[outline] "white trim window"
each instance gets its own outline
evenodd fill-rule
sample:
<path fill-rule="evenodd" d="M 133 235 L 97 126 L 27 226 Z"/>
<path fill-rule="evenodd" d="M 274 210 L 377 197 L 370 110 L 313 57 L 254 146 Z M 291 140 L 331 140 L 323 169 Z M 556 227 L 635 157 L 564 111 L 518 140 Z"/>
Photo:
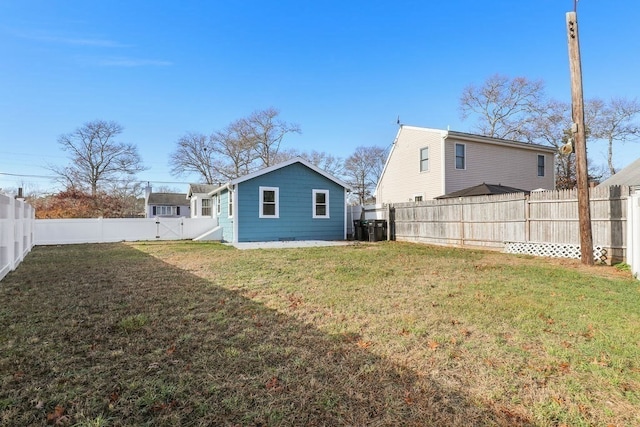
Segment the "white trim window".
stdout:
<path fill-rule="evenodd" d="M 420 172 L 427 172 L 429 169 L 429 149 L 428 147 L 424 147 L 420 149 Z"/>
<path fill-rule="evenodd" d="M 212 216 L 212 199 L 207 198 L 203 198 L 201 201 L 201 216 L 206 217 L 208 217 Z"/>
<path fill-rule="evenodd" d="M 232 191 L 228 191 L 228 217 L 231 218 L 233 217 L 233 198 L 234 192 Z"/>
<path fill-rule="evenodd" d="M 279 218 L 279 187 L 265 187 L 259 186 L 259 218 Z"/>
<path fill-rule="evenodd" d="M 330 218 L 329 203 L 329 190 L 312 189 L 313 218 Z"/>
<path fill-rule="evenodd" d="M 463 170 L 466 169 L 466 148 L 465 144 L 457 143 L 455 145 L 455 168 L 459 170 Z"/>
<path fill-rule="evenodd" d="M 216 206 L 216 210 L 217 216 L 220 216 L 221 212 L 220 194 L 219 193 L 215 195 L 214 196 L 214 202 Z"/>

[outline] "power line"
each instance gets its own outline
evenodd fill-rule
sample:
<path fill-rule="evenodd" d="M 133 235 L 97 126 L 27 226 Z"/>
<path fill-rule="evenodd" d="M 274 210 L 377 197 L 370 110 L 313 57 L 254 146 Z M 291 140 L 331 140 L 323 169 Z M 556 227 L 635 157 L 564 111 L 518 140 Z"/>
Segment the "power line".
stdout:
<path fill-rule="evenodd" d="M 179 181 L 160 181 L 148 179 L 138 179 L 134 180 L 118 179 L 104 179 L 101 181 L 110 183 L 117 182 L 137 182 L 144 183 L 148 182 L 158 184 L 179 184 L 188 185 L 193 182 Z M 53 180 L 61 178 L 56 176 L 42 175 L 18 174 L 12 173 L 0 172 L 0 175 L 7 176 L 22 178 L 36 178 L 51 179 Z"/>

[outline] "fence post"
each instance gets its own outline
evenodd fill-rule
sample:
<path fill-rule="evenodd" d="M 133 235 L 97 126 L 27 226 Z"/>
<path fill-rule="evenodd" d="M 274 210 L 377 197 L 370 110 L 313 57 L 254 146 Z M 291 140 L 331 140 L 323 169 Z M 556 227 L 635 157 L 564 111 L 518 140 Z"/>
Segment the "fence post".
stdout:
<path fill-rule="evenodd" d="M 525 241 L 526 243 L 530 242 L 530 205 L 531 207 L 530 200 L 529 201 L 530 196 L 525 194 L 524 198 L 524 202 L 525 224 Z"/>
<path fill-rule="evenodd" d="M 459 229 L 460 237 L 460 246 L 463 247 L 465 246 L 465 234 L 464 229 L 465 225 L 464 210 L 464 203 L 459 202 L 460 208 L 460 231 Z"/>
<path fill-rule="evenodd" d="M 632 274 L 637 278 L 640 279 L 640 192 L 636 192 L 635 194 L 629 196 L 627 211 L 628 212 L 627 219 L 627 264 L 630 265 Z"/>

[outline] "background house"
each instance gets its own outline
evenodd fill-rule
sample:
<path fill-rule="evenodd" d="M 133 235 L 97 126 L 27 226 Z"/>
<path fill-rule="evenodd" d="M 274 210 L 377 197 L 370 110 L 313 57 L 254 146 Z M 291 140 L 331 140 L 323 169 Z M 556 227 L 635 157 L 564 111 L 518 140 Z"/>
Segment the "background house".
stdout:
<path fill-rule="evenodd" d="M 212 196 L 208 194 L 218 186 L 206 184 L 190 184 L 187 196 L 190 202 L 190 210 L 192 218 L 210 218 L 215 216 Z"/>
<path fill-rule="evenodd" d="M 213 200 L 214 214 L 217 218 L 223 241 L 236 242 L 293 240 L 345 240 L 347 231 L 346 214 L 346 205 L 348 185 L 317 167 L 300 158 L 295 158 L 233 180 L 213 190 L 209 193 Z"/>
<path fill-rule="evenodd" d="M 145 215 L 147 218 L 160 217 L 190 217 L 190 206 L 187 194 L 181 193 L 153 193 L 150 184 L 145 189 Z"/>
<path fill-rule="evenodd" d="M 602 187 L 616 185 L 640 186 L 640 158 L 639 158 L 633 162 L 626 167 L 602 182 L 602 183 L 597 186 Z"/>
<path fill-rule="evenodd" d="M 375 195 L 377 203 L 392 203 L 428 200 L 487 182 L 529 191 L 536 189 L 555 189 L 554 161 L 555 149 L 551 147 L 505 140 L 452 131 L 423 128 L 403 125 L 399 130 L 388 157 L 376 189 Z"/>

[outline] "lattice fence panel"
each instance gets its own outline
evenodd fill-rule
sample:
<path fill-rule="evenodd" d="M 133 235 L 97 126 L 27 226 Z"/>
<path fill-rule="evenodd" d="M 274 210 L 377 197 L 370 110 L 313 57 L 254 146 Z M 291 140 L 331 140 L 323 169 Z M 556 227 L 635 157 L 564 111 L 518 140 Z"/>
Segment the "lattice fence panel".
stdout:
<path fill-rule="evenodd" d="M 568 258 L 581 259 L 580 245 L 569 244 L 549 243 L 515 242 L 505 242 L 505 252 L 515 254 L 525 254 L 537 256 L 560 258 Z M 600 246 L 594 246 L 593 250 L 595 261 L 604 263 L 607 259 L 607 249 Z"/>

